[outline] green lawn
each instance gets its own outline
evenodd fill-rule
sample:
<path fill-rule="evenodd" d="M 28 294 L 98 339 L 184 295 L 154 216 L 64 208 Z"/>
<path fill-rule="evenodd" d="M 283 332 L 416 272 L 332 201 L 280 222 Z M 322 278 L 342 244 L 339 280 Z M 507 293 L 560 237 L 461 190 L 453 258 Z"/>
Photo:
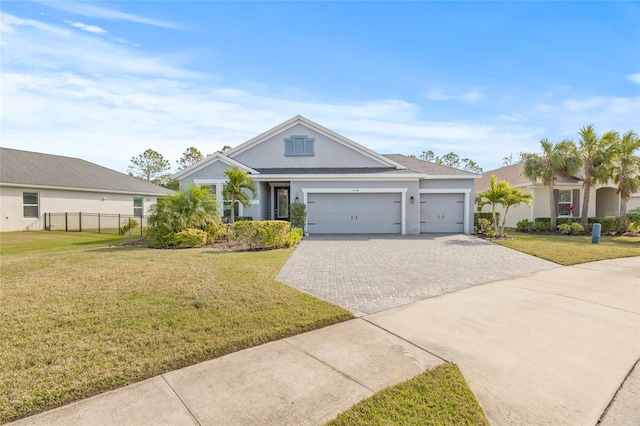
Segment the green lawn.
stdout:
<path fill-rule="evenodd" d="M 563 265 L 570 265 L 601 260 L 625 257 L 640 256 L 640 237 L 608 236 L 602 236 L 598 244 L 591 244 L 591 236 L 577 235 L 564 235 L 532 234 L 513 232 L 508 235 L 516 240 L 495 240 L 498 244 L 554 262 Z"/>
<path fill-rule="evenodd" d="M 21 232 L 0 234 L 1 315 L 0 320 L 0 422 L 9 420 L 228 353 L 352 318 L 352 313 L 274 281 L 274 276 L 293 251 L 289 249 L 244 253 L 221 252 L 210 249 L 156 250 L 139 247 L 113 247 L 108 244 L 119 241 L 121 237 L 87 234 L 47 232 Z"/>
<path fill-rule="evenodd" d="M 327 426 L 390 425 L 490 425 L 473 394 L 456 366 L 448 363 L 434 368 L 410 380 L 379 392 L 355 405 L 348 410 L 342 413 L 335 419 L 327 423 Z"/>

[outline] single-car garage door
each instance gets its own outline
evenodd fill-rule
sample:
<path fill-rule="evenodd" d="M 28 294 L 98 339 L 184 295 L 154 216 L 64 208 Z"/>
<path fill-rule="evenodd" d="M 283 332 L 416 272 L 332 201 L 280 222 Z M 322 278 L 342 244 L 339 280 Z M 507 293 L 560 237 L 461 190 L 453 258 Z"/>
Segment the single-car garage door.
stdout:
<path fill-rule="evenodd" d="M 430 193 L 428 194 L 421 194 L 420 201 L 420 232 L 425 233 L 460 233 L 464 232 L 464 194 L 460 193 Z"/>
<path fill-rule="evenodd" d="M 350 233 L 401 233 L 401 193 L 308 193 L 307 217 L 308 231 L 311 234 L 335 233 L 339 234 Z"/>

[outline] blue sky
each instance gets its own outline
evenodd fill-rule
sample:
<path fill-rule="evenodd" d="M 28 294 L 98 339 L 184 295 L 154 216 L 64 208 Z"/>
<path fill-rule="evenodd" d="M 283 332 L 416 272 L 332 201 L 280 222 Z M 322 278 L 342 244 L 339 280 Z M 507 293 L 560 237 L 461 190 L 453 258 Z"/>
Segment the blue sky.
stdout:
<path fill-rule="evenodd" d="M 302 115 L 380 153 L 416 154 L 429 149 L 440 155 L 453 151 L 478 162 L 486 171 L 501 166 L 503 156 L 538 151 L 540 138 L 577 138 L 578 128 L 592 123 L 598 132 L 640 130 L 640 2 L 258 2 L 170 1 L 104 2 L 2 1 L 1 6 L 1 146 L 79 157 L 126 173 L 131 158 L 152 147 L 174 165 L 185 149 L 193 145 L 208 155 L 224 145 L 235 146 L 298 114 Z"/>

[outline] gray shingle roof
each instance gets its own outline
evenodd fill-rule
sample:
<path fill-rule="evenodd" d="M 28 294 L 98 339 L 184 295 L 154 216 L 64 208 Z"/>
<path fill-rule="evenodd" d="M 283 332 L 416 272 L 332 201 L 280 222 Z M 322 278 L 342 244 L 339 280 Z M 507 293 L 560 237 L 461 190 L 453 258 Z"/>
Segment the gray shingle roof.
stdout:
<path fill-rule="evenodd" d="M 532 183 L 530 179 L 524 176 L 524 163 L 521 162 L 489 171 L 483 173 L 483 178 L 476 181 L 475 184 L 475 191 L 481 191 L 490 188 L 491 176 L 495 174 L 498 181 L 507 181 L 512 186 L 530 185 Z M 578 177 L 569 177 L 569 178 L 557 175 L 557 183 L 579 184 L 583 182 Z"/>
<path fill-rule="evenodd" d="M 371 167 L 373 168 L 260 168 L 255 169 L 262 174 L 344 174 L 377 173 L 387 172 L 397 170 L 394 168 L 377 168 Z"/>
<path fill-rule="evenodd" d="M 144 195 L 166 195 L 172 193 L 173 191 L 81 159 L 6 148 L 0 148 L 0 185 L 30 185 L 40 187 L 62 188 L 114 192 L 120 192 Z"/>
<path fill-rule="evenodd" d="M 410 170 L 418 173 L 430 175 L 468 175 L 470 179 L 478 176 L 478 175 L 470 172 L 437 164 L 399 154 L 384 154 L 385 157 L 408 168 Z"/>

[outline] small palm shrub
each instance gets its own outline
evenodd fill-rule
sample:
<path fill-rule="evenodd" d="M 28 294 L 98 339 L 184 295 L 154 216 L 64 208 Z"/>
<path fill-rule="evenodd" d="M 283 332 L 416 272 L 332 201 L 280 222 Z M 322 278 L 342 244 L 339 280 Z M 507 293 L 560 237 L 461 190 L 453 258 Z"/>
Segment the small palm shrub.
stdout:
<path fill-rule="evenodd" d="M 131 235 L 134 229 L 138 227 L 138 223 L 135 219 L 129 218 L 125 220 L 124 220 L 119 230 L 119 234 L 122 235 Z"/>
<path fill-rule="evenodd" d="M 153 225 L 153 229 L 149 229 L 143 234 L 148 247 L 163 248 L 179 245 L 176 239 L 176 234 L 191 228 L 203 230 L 210 224 L 220 223 L 220 219 L 215 198 L 207 188 L 202 188 L 196 185 L 192 185 L 178 193 L 172 194 L 158 200 L 157 204 L 151 207 L 152 214 L 149 218 L 149 222 Z M 185 235 L 179 238 L 187 238 Z"/>

